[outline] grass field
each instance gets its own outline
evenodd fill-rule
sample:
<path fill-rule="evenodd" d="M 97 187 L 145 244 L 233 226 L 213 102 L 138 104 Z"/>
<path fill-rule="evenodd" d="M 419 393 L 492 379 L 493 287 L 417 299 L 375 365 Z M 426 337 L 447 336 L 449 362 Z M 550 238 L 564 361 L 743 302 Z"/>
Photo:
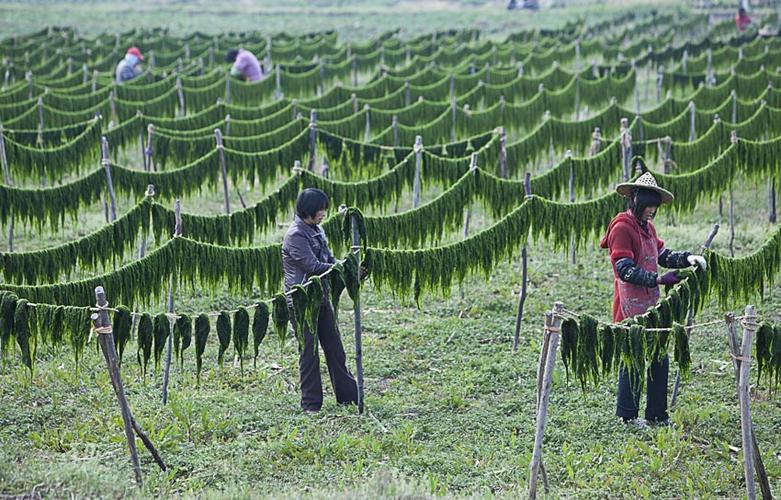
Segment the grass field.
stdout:
<path fill-rule="evenodd" d="M 212 331 L 200 390 L 196 388 L 192 347 L 182 370 L 173 369 L 170 404 L 160 405 L 161 369 L 144 382 L 130 343 L 121 370 L 134 416 L 160 450 L 170 470 L 161 473 L 144 449 L 140 448 L 145 484 L 139 491 L 134 484 L 115 396 L 94 339 L 78 369 L 68 349 L 39 351 L 34 377 L 15 360 L 0 368 L 0 495 L 38 497 L 150 497 L 154 496 L 367 498 L 382 497 L 524 497 L 534 432 L 536 374 L 544 312 L 560 299 L 567 308 L 609 321 L 613 286 L 610 265 L 596 238 L 578 256 L 577 265 L 568 264 L 568 253 L 538 242 L 529 247 L 530 291 L 518 353 L 510 351 L 521 275 L 517 256 L 489 275 L 468 278 L 462 300 L 457 286 L 449 299 L 426 295 L 419 306 L 397 300 L 369 284 L 362 293 L 367 414 L 336 405 L 324 368 L 325 405 L 318 415 L 300 412 L 296 348 L 291 339 L 282 350 L 271 334 L 263 344 L 256 368 L 216 367 L 216 337 Z M 739 414 L 724 325 L 696 329 L 691 338 L 692 370 L 671 413 L 673 427 L 637 430 L 616 420 L 614 380 L 583 392 L 576 381 L 567 381 L 561 361 L 557 364 L 543 454 L 554 498 L 740 498 L 744 493 Z M 234 13 L 207 2 L 137 2 L 132 13 L 118 3 L 89 2 L 65 6 L 49 2 L 6 2 L 0 5 L 0 36 L 68 21 L 86 33 L 139 26 L 166 25 L 177 31 L 264 30 L 309 31 L 334 28 L 359 40 L 398 25 L 407 33 L 449 27 L 482 26 L 499 33 L 536 23 L 553 26 L 582 13 L 595 14 L 595 7 L 575 7 L 564 11 L 506 15 L 501 2 L 407 3 L 373 0 L 364 3 L 275 1 L 259 5 L 239 3 Z M 692 216 L 670 218 L 663 208 L 655 225 L 670 248 L 696 251 L 715 221 L 723 224 L 713 248 L 726 253 L 729 228 L 718 212 L 718 199 L 702 202 Z M 736 255 L 746 254 L 760 245 L 775 226 L 767 222 L 766 183 L 741 178 L 735 191 Z M 781 495 L 781 398 L 763 386 L 753 388 L 752 415 L 773 492 Z M 17 250 L 40 248 L 76 238 L 104 225 L 102 207 L 95 205 L 56 235 L 18 229 Z M 176 311 L 218 310 L 259 299 L 206 293 L 176 296 Z M 220 213 L 223 194 L 208 190 L 183 200 L 184 212 Z M 778 322 L 781 287 L 773 284 L 756 304 L 759 315 Z M 344 297 L 338 316 L 351 366 L 353 357 L 352 303 Z M 712 300 L 697 322 L 719 320 L 725 312 Z M 476 209 L 472 231 L 488 226 L 492 219 Z M 265 194 L 243 185 L 249 205 Z M 122 161 L 137 164 L 138 158 L 129 152 Z M 133 203 L 119 198 L 120 213 Z M 435 189 L 426 189 L 423 201 L 435 197 Z M 265 239 L 280 241 L 283 228 Z M 446 241 L 460 240 L 461 234 L 450 234 Z M 400 208 L 409 208 L 410 192 Z M 671 365 L 670 388 L 676 375 Z"/>

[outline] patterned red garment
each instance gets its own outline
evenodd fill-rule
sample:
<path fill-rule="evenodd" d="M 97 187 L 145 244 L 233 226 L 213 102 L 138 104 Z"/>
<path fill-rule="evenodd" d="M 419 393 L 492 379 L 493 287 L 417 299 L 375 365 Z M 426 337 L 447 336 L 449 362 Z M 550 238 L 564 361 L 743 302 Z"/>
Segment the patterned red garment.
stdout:
<path fill-rule="evenodd" d="M 632 259 L 636 265 L 649 272 L 657 272 L 658 257 L 664 249 L 664 242 L 658 238 L 654 226 L 649 220 L 644 228 L 632 214 L 631 209 L 618 214 L 610 223 L 607 232 L 600 242 L 600 246 L 609 250 L 609 254 L 614 274 L 613 321 L 618 322 L 638 314 L 643 314 L 658 301 L 660 294 L 658 287 L 649 288 L 620 280 L 615 269 L 616 262 L 625 258 Z"/>

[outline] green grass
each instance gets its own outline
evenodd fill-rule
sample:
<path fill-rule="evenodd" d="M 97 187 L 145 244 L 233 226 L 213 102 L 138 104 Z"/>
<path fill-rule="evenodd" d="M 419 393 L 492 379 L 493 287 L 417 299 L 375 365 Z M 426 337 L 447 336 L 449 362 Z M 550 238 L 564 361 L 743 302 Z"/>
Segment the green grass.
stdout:
<path fill-rule="evenodd" d="M 256 370 L 248 361 L 243 374 L 229 363 L 218 369 L 216 334 L 212 331 L 201 388 L 196 390 L 193 347 L 187 352 L 184 370 L 173 368 L 169 405 L 160 404 L 161 369 L 143 381 L 131 343 L 125 354 L 122 372 L 133 414 L 158 447 L 170 469 L 162 473 L 137 440 L 144 476 L 143 489 L 135 486 L 116 400 L 94 338 L 78 369 L 68 349 L 41 349 L 33 379 L 14 357 L 0 369 L 0 494 L 57 497 L 157 496 L 362 498 L 427 496 L 514 497 L 524 496 L 533 441 L 535 409 L 535 380 L 544 312 L 560 299 L 570 309 L 609 321 L 613 278 L 605 252 L 598 249 L 597 239 L 578 255 L 577 265 L 568 264 L 566 253 L 537 242 L 529 247 L 530 285 L 519 352 L 510 352 L 521 273 L 518 257 L 500 266 L 489 276 L 468 278 L 463 302 L 456 286 L 450 299 L 426 296 L 418 308 L 367 286 L 363 295 L 364 357 L 367 414 L 358 416 L 355 409 L 336 406 L 324 366 L 325 405 L 318 415 L 305 415 L 298 409 L 297 358 L 293 339 L 282 350 L 271 334 L 264 342 Z M 724 326 L 695 329 L 691 339 L 692 375 L 683 383 L 677 407 L 671 412 L 675 427 L 640 431 L 620 425 L 615 418 L 615 381 L 611 379 L 583 393 L 575 381 L 568 382 L 558 359 L 543 456 L 552 487 L 551 497 L 742 497 L 744 493 L 739 416 Z M 302 2 L 271 2 L 249 8 L 253 15 L 215 12 L 225 7 L 199 2 L 135 3 L 133 13 L 123 3 L 101 2 L 62 6 L 49 2 L 0 4 L 0 35 L 37 29 L 46 24 L 73 23 L 85 33 L 138 26 L 170 25 L 173 29 L 210 31 L 249 29 L 305 31 L 336 27 L 361 40 L 388 27 L 403 26 L 408 34 L 456 25 L 489 27 L 497 31 L 521 28 L 532 22 L 551 26 L 581 12 L 598 13 L 594 6 L 536 14 L 504 12 L 500 2 L 442 12 L 436 4 L 420 3 L 420 15 L 400 15 L 397 3 L 375 0 L 364 3 L 330 3 L 325 7 Z M 753 388 L 752 410 L 758 439 L 774 492 L 781 495 L 781 399 L 763 386 Z M 726 253 L 729 230 L 714 201 L 702 203 L 694 214 L 670 223 L 663 209 L 657 222 L 660 236 L 674 249 L 697 249 L 715 221 L 723 224 L 713 248 Z M 775 228 L 767 223 L 765 185 L 743 180 L 736 192 L 736 254 L 749 253 Z M 78 237 L 104 224 L 102 208 L 95 205 L 57 234 L 39 234 L 17 227 L 17 249 L 33 249 Z M 177 311 L 206 311 L 250 303 L 259 297 L 194 291 L 176 295 Z M 183 210 L 215 214 L 222 210 L 221 192 L 207 191 L 183 200 Z M 781 290 L 774 285 L 757 304 L 760 315 L 778 321 Z M 352 368 L 352 304 L 344 297 L 339 322 Z M 721 319 L 723 312 L 712 301 L 698 322 Z M 473 219 L 473 232 L 492 222 L 478 210 Z M 243 185 L 248 204 L 265 196 L 259 190 Z M 127 210 L 131 201 L 119 198 L 119 211 Z M 279 241 L 283 227 L 264 238 Z M 424 199 L 431 199 L 438 190 L 426 189 Z M 139 164 L 131 152 L 124 161 Z M 234 191 L 231 206 L 240 206 Z"/>

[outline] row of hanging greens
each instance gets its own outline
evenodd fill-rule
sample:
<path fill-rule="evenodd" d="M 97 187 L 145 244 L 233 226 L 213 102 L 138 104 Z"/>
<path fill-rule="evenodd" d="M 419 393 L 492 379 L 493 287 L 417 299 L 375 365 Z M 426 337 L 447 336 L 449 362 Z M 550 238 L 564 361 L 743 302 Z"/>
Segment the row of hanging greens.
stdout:
<path fill-rule="evenodd" d="M 561 324 L 561 354 L 568 381 L 571 376 L 578 380 L 584 392 L 590 381 L 596 385 L 603 379 L 622 369 L 629 371 L 631 384 L 644 384 L 646 369 L 653 361 L 662 359 L 668 355 L 671 340 L 673 340 L 673 359 L 679 365 L 682 375 L 688 375 L 691 364 L 691 356 L 689 346 L 689 332 L 681 325 L 687 321 L 688 313 L 696 314 L 701 308 L 708 293 L 709 278 L 706 272 L 689 268 L 678 271 L 683 281 L 668 290 L 656 306 L 652 307 L 647 313 L 630 318 L 618 324 L 601 324 L 590 315 L 582 314 L 576 318 L 566 317 Z"/>
<path fill-rule="evenodd" d="M 356 298 L 360 286 L 358 257 L 351 252 L 344 260 L 335 264 L 326 278 L 313 277 L 304 285 L 297 285 L 291 290 L 289 303 L 283 294 L 274 295 L 271 310 L 267 301 L 256 303 L 251 325 L 248 308 L 242 307 L 235 311 L 232 322 L 229 312 L 221 311 L 216 321 L 216 329 L 219 345 L 217 364 L 222 367 L 225 354 L 232 342 L 243 372 L 244 360 L 249 355 L 250 329 L 252 333 L 253 363 L 257 361 L 260 346 L 266 335 L 271 319 L 282 349 L 288 334 L 288 323 L 292 324 L 302 349 L 305 329 L 317 335 L 319 310 L 324 300 L 328 301 L 336 313 L 342 292 L 346 289 L 352 300 Z M 37 348 L 45 346 L 69 345 L 78 366 L 88 339 L 91 308 L 42 304 L 33 305 L 9 291 L 0 290 L 0 352 L 4 366 L 18 349 L 21 361 L 33 374 Z M 139 315 L 136 331 L 137 349 L 136 358 L 145 376 L 147 372 L 149 360 L 154 357 L 155 371 L 159 370 L 163 351 L 169 336 L 173 336 L 174 356 L 183 369 L 185 351 L 195 342 L 196 374 L 199 383 L 205 350 L 211 330 L 211 321 L 206 313 L 199 314 L 194 322 L 189 314 L 181 314 L 172 321 L 164 312 L 153 316 L 147 312 Z M 124 352 L 134 333 L 131 309 L 121 304 L 113 314 L 112 324 L 118 358 L 122 364 Z"/>

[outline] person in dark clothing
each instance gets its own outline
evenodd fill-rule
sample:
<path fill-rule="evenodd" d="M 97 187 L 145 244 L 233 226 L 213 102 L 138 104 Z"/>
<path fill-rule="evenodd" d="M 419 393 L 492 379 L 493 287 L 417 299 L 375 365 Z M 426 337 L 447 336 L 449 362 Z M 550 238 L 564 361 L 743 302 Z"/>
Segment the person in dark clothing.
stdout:
<path fill-rule="evenodd" d="M 289 291 L 293 285 L 304 283 L 312 276 L 323 274 L 331 268 L 336 261 L 329 248 L 325 235 L 319 224 L 324 219 L 329 202 L 327 195 L 321 190 L 310 188 L 302 191 L 297 198 L 295 220 L 285 235 L 282 247 L 282 255 L 285 291 Z M 357 403 L 357 387 L 356 382 L 346 365 L 346 356 L 331 304 L 325 298 L 330 294 L 327 276 L 322 280 L 324 289 L 324 299 L 321 305 L 316 333 L 326 358 L 327 367 L 337 402 L 343 404 Z M 301 391 L 301 406 L 304 411 L 315 413 L 322 407 L 323 394 L 319 361 L 319 352 L 314 343 L 314 335 L 308 329 L 304 334 L 304 345 L 300 347 L 299 360 L 299 368 Z M 289 298 L 289 306 L 293 306 Z"/>
<path fill-rule="evenodd" d="M 667 268 L 681 268 L 696 265 L 705 269 L 706 263 L 704 257 L 686 252 L 675 252 L 666 248 L 663 241 L 658 238 L 652 221 L 660 204 L 673 202 L 673 194 L 659 187 L 650 173 L 645 173 L 634 182 L 619 184 L 616 189 L 619 194 L 630 199 L 629 209 L 619 214 L 612 220 L 600 245 L 609 250 L 614 272 L 613 322 L 617 322 L 646 312 L 658 302 L 660 296 L 659 285 L 672 285 L 681 281 L 674 270 L 660 276 L 657 272 L 658 264 Z M 619 372 L 616 416 L 642 427 L 646 421 L 661 424 L 668 424 L 667 403 L 667 388 L 669 360 L 666 354 L 663 359 L 656 359 L 650 364 L 647 381 L 647 400 L 644 421 L 638 419 L 640 381 L 630 377 L 629 371 L 622 367 Z"/>

